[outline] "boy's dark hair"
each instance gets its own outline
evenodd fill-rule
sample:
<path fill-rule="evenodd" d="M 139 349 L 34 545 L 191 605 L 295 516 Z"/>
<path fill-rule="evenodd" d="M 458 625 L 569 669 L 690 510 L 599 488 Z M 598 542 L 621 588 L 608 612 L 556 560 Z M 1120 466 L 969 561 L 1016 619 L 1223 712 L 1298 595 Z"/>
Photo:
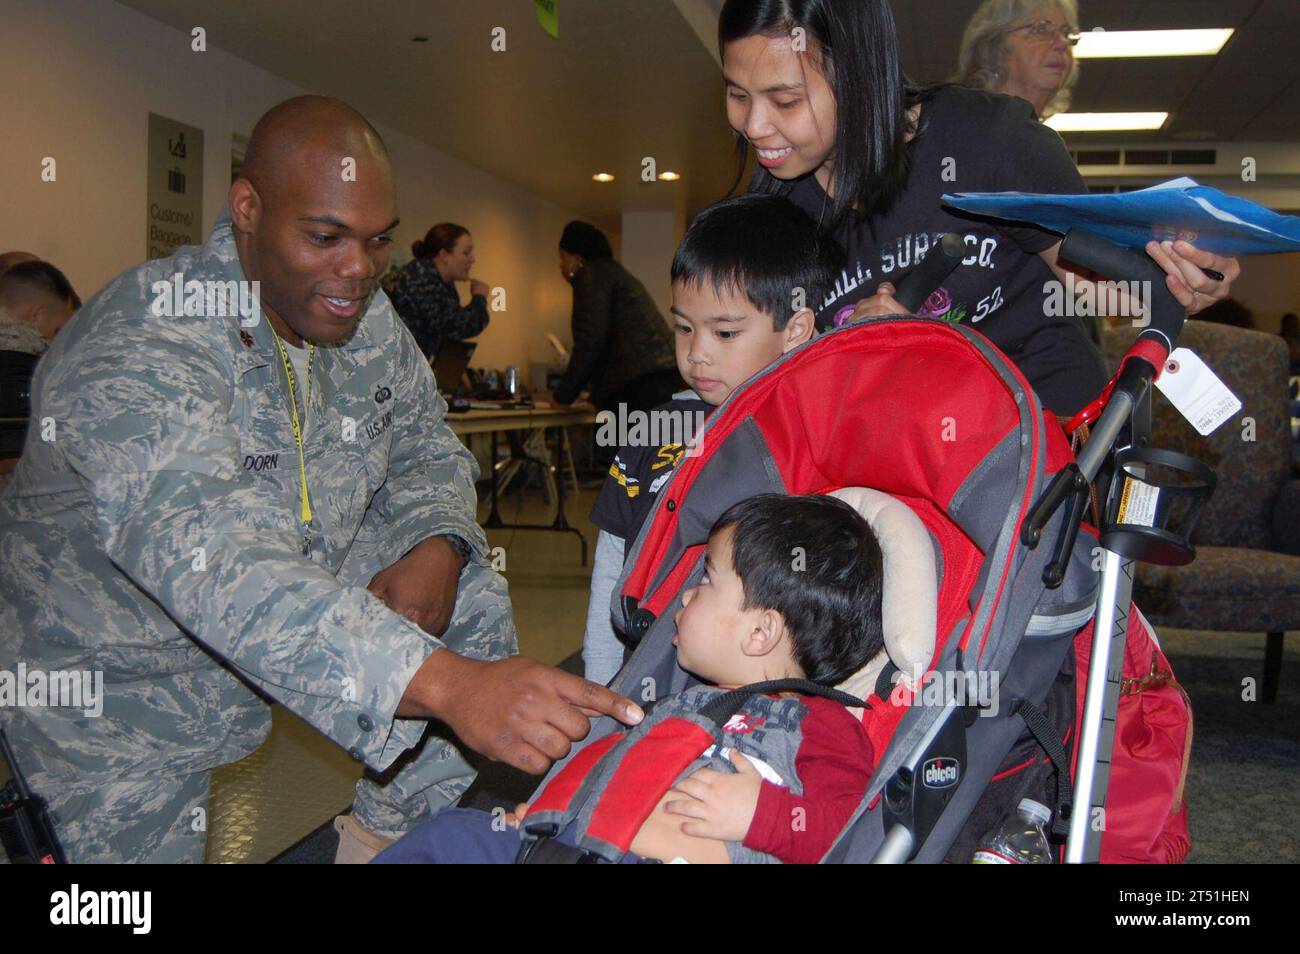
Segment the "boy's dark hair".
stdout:
<path fill-rule="evenodd" d="M 867 521 L 851 506 L 836 498 L 822 495 L 761 494 L 731 506 L 713 525 L 711 535 L 733 526 L 732 557 L 745 594 L 745 609 L 758 608 L 780 611 L 793 635 L 795 659 L 809 680 L 827 686 L 839 685 L 883 649 L 882 604 L 883 559 L 880 547 Z"/>
<path fill-rule="evenodd" d="M 710 286 L 716 294 L 740 294 L 773 320 L 775 330 L 782 331 L 795 311 L 795 290 L 802 290 L 802 306 L 817 311 L 840 266 L 840 252 L 832 238 L 822 236 L 809 216 L 786 198 L 753 193 L 722 200 L 704 209 L 695 217 L 678 247 L 671 266 L 671 281 L 698 287 Z"/>

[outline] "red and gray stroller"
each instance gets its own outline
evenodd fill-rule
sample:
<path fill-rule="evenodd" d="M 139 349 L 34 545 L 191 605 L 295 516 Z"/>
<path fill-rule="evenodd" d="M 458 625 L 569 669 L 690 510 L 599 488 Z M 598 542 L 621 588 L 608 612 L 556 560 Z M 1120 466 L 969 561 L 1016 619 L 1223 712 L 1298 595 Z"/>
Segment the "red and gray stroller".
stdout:
<path fill-rule="evenodd" d="M 611 686 L 637 700 L 680 692 L 694 681 L 675 664 L 673 617 L 683 591 L 699 579 L 708 530 L 727 506 L 758 493 L 835 493 L 859 508 L 877 530 L 885 556 L 885 652 L 841 687 L 873 705 L 866 726 L 879 761 L 860 807 L 824 860 L 839 862 L 965 861 L 986 827 L 1016 805 L 1032 768 L 1053 765 L 1055 832 L 1068 840 L 1064 860 L 1098 860 L 1103 830 L 1123 831 L 1124 806 L 1111 799 L 1112 824 L 1104 822 L 1109 764 L 1124 667 L 1167 666 L 1130 604 L 1132 558 L 1149 559 L 1156 544 L 1179 545 L 1168 529 L 1114 524 L 1099 540 L 1095 529 L 1080 528 L 1092 481 L 1117 446 L 1141 448 L 1145 431 L 1131 423 L 1182 324 L 1182 309 L 1160 311 L 1113 386 L 1109 404 L 1077 462 L 1057 420 L 1044 412 L 1014 364 L 973 330 L 930 319 L 892 316 L 838 329 L 792 352 L 731 395 L 699 434 L 632 546 L 611 607 L 616 619 L 640 643 Z M 1063 255 L 1119 279 L 1154 265 L 1144 257 L 1074 234 Z M 574 762 L 590 761 L 619 725 L 605 718 L 546 781 Z M 1090 667 L 1087 696 L 1075 694 L 1076 640 Z M 1142 477 L 1143 460 L 1128 460 L 1111 485 Z M 1079 762 L 1072 774 L 1067 747 Z"/>

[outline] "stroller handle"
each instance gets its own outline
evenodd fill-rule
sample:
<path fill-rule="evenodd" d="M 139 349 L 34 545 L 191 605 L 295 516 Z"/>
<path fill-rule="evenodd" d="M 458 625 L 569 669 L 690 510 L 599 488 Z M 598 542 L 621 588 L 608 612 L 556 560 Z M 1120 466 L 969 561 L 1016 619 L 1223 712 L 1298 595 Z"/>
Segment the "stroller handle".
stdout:
<path fill-rule="evenodd" d="M 1164 270 L 1143 252 L 1119 246 L 1085 229 L 1071 229 L 1060 247 L 1059 257 L 1118 281 L 1143 282 L 1149 290 L 1149 322 L 1120 363 L 1120 370 L 1104 392 L 1067 425 L 1068 432 L 1080 421 L 1094 421 L 1090 437 L 1073 463 L 1057 474 L 1047 491 L 1031 509 L 1022 528 L 1021 541 L 1031 547 L 1036 546 L 1045 527 L 1063 503 L 1074 498 L 1094 480 L 1159 373 L 1169 353 L 1175 348 L 1187 315 L 1184 308 L 1166 287 Z"/>
<path fill-rule="evenodd" d="M 1120 363 L 1120 371 L 1102 395 L 1071 422 L 1069 429 L 1080 419 L 1092 419 L 1102 406 L 1106 408 L 1093 428 L 1092 436 L 1078 458 L 1079 469 L 1088 481 L 1094 479 L 1113 443 L 1130 419 L 1135 407 L 1145 396 L 1168 356 L 1175 348 L 1186 317 L 1186 310 L 1167 288 L 1163 269 L 1144 252 L 1119 246 L 1085 229 L 1072 229 L 1061 244 L 1060 257 L 1118 281 L 1141 282 L 1148 288 L 1149 322 Z"/>
<path fill-rule="evenodd" d="M 915 269 L 900 281 L 894 298 L 910 314 L 916 314 L 931 294 L 936 291 L 961 262 L 964 254 L 964 244 L 960 236 L 953 233 L 946 233 L 942 237 L 938 246 L 932 249 Z"/>
<path fill-rule="evenodd" d="M 1150 323 L 1138 336 L 1138 341 L 1150 341 L 1163 345 L 1166 355 L 1174 349 L 1186 317 L 1185 307 L 1167 290 L 1164 270 L 1144 252 L 1119 246 L 1085 229 L 1071 229 L 1062 243 L 1059 256 L 1114 280 L 1149 283 Z"/>

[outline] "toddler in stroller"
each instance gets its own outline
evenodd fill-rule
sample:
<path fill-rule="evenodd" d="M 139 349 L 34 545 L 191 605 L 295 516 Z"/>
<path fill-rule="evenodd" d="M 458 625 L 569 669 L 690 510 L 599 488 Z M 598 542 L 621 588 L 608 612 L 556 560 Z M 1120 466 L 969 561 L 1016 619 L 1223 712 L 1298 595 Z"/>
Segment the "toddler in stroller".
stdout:
<path fill-rule="evenodd" d="M 882 555 L 870 525 L 852 506 L 831 496 L 764 494 L 734 504 L 715 522 L 709 535 L 702 578 L 684 594 L 675 621 L 678 665 L 709 683 L 657 701 L 644 723 L 620 736 L 610 736 L 594 764 L 575 764 L 511 818 L 461 808 L 442 812 L 382 854 L 376 862 L 513 862 L 521 849 L 566 852 L 591 861 L 676 860 L 734 862 L 815 862 L 824 855 L 860 802 L 875 763 L 860 714 L 861 700 L 832 690 L 878 655 L 884 646 L 881 621 Z M 517 828 L 522 818 L 532 839 L 522 841 Z M 536 836 L 553 829 L 555 843 Z"/>

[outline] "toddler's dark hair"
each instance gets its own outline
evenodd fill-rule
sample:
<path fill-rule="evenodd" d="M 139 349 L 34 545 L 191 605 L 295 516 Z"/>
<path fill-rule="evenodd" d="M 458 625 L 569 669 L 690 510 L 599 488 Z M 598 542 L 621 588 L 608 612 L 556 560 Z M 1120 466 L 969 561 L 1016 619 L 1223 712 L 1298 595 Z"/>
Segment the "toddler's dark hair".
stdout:
<path fill-rule="evenodd" d="M 743 584 L 746 609 L 759 608 L 780 611 L 793 635 L 795 658 L 808 680 L 831 687 L 847 679 L 883 648 L 882 608 L 883 560 L 880 547 L 867 521 L 851 506 L 833 496 L 762 494 L 732 505 L 714 524 L 711 534 L 733 527 L 732 547 L 734 569 Z"/>

